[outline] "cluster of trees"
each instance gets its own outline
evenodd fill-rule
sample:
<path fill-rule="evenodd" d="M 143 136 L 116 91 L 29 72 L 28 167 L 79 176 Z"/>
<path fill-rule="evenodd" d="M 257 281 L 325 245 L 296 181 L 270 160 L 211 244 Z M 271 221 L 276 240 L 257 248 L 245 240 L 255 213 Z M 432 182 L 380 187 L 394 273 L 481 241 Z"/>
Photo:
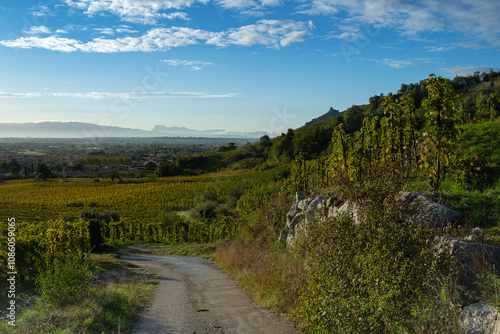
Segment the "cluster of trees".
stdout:
<path fill-rule="evenodd" d="M 16 159 L 12 159 L 12 160 L 8 162 L 6 161 L 0 163 L 0 170 L 6 171 L 11 173 L 15 174 L 19 173 L 21 169 L 21 165 Z"/>
<path fill-rule="evenodd" d="M 336 126 L 333 132 L 329 155 L 319 159 L 312 159 L 311 155 L 301 154 L 296 157 L 292 169 L 293 181 L 297 190 L 305 190 L 314 181 L 316 186 L 320 183 L 352 181 L 363 183 L 365 179 L 370 179 L 383 172 L 380 176 L 384 178 L 390 177 L 403 178 L 421 171 L 427 176 L 433 189 L 438 189 L 443 178 L 455 167 L 468 174 L 477 171 L 482 172 L 482 168 L 472 168 L 466 157 L 460 157 L 456 155 L 459 138 L 458 125 L 463 123 L 462 112 L 463 108 L 462 97 L 455 92 L 450 80 L 432 75 L 424 81 L 427 97 L 421 101 L 421 106 L 424 110 L 424 125 L 420 124 L 417 117 L 415 102 L 409 93 L 403 94 L 384 96 L 380 103 L 383 110 L 383 116 L 366 117 L 362 120 L 360 128 L 353 132 L 348 118 Z M 496 118 L 496 110 L 493 110 L 490 117 Z M 491 120 L 488 116 L 479 120 Z"/>
<path fill-rule="evenodd" d="M 30 171 L 34 171 L 37 179 L 42 180 L 46 180 L 52 173 L 50 168 L 45 164 L 40 162 L 36 165 L 37 166 L 33 165 L 29 167 Z M 0 163 L 0 170 L 6 171 L 16 175 L 20 173 L 24 167 L 17 159 L 13 159 L 9 162 L 4 162 Z"/>
<path fill-rule="evenodd" d="M 453 114 L 445 116 L 453 119 L 455 125 L 495 119 L 500 109 L 500 84 L 496 85 L 494 80 L 500 76 L 500 72 L 480 73 L 476 72 L 473 76 L 455 78 L 451 80 L 445 78 L 432 76 L 433 80 L 438 80 L 440 87 L 446 87 L 446 94 L 453 97 L 449 106 L 440 106 L 441 100 L 431 97 L 439 93 L 430 91 L 429 79 L 410 84 L 403 84 L 396 93 L 382 94 L 371 97 L 368 104 L 360 106 L 352 106 L 338 116 L 332 107 L 328 114 L 337 116 L 328 119 L 312 122 L 295 130 L 291 129 L 272 140 L 267 136 L 261 137 L 259 142 L 247 144 L 236 149 L 235 145 L 222 146 L 217 153 L 195 155 L 189 158 L 184 157 L 164 162 L 156 174 L 161 176 L 188 174 L 214 171 L 221 168 L 256 168 L 271 161 L 278 163 L 291 163 L 301 154 L 306 154 L 311 158 L 318 158 L 328 156 L 334 151 L 335 131 L 341 124 L 343 133 L 347 135 L 353 134 L 363 129 L 363 134 L 367 133 L 367 126 L 380 127 L 382 119 L 387 115 L 388 109 L 398 108 L 399 103 L 405 104 L 411 119 L 413 133 L 419 133 L 432 122 L 439 127 L 444 126 L 443 119 L 432 120 L 436 113 L 429 112 L 430 109 L 443 108 Z M 436 169 L 442 172 L 443 160 L 441 159 Z M 391 118 L 386 122 L 394 122 Z M 442 142 L 435 145 L 441 147 Z M 393 127 L 391 123 L 387 127 Z"/>

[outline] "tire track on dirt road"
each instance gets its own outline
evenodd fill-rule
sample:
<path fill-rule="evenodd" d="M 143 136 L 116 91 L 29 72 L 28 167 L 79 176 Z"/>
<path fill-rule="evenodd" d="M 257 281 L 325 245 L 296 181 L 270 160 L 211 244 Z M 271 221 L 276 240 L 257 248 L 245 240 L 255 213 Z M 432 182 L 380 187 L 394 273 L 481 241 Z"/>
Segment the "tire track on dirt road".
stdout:
<path fill-rule="evenodd" d="M 186 334 L 194 333 L 199 334 L 225 333 L 230 334 L 293 334 L 298 333 L 291 324 L 275 314 L 259 308 L 235 283 L 228 275 L 218 268 L 214 262 L 205 259 L 182 256 L 126 255 L 119 255 L 125 260 L 151 268 L 158 276 L 159 282 L 150 306 L 143 311 L 132 333 L 137 334 L 151 333 Z"/>

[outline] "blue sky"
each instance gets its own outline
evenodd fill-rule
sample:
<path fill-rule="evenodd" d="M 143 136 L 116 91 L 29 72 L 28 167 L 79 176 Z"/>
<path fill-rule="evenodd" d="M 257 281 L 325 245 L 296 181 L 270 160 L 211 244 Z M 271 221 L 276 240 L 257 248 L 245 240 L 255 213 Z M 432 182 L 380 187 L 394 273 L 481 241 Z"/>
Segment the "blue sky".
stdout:
<path fill-rule="evenodd" d="M 344 110 L 354 104 L 365 104 L 371 95 L 397 91 L 402 83 L 417 82 L 431 73 L 451 77 L 500 68 L 500 2 L 496 0 L 370 0 L 70 0 L 22 1 L 0 0 L 0 122 L 77 121 L 150 130 L 156 124 L 168 126 L 183 126 L 194 129 L 223 129 L 237 131 L 266 131 L 279 134 L 289 128 L 295 128 L 333 108 Z"/>

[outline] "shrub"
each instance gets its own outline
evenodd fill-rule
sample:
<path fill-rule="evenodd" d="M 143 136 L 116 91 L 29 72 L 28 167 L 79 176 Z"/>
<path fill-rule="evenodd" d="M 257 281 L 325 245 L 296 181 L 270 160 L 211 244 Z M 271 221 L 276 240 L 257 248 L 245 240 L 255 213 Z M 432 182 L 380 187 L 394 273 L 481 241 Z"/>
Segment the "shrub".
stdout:
<path fill-rule="evenodd" d="M 206 201 L 193 208 L 192 211 L 193 215 L 198 218 L 206 221 L 211 220 L 216 218 L 216 211 L 218 203 L 215 201 Z"/>
<path fill-rule="evenodd" d="M 490 302 L 496 307 L 500 307 L 500 278 L 494 264 L 491 269 L 482 274 L 479 274 L 476 278 L 475 283 L 479 291 L 481 300 Z"/>
<path fill-rule="evenodd" d="M 102 233 L 102 222 L 96 219 L 91 219 L 93 220 L 89 220 L 88 224 L 89 236 L 89 240 L 91 249 L 96 250 L 100 250 L 101 248 L 101 244 L 105 243 L 104 242 L 104 239 Z"/>
<path fill-rule="evenodd" d="M 363 218 L 357 223 L 348 215 L 310 225 L 307 231 L 307 240 L 302 240 L 306 267 L 306 284 L 297 302 L 296 317 L 302 328 L 314 333 L 415 333 L 432 331 L 449 332 L 458 328 L 448 283 L 450 279 L 449 259 L 437 257 L 427 244 L 437 232 L 430 227 L 402 220 L 404 211 L 395 200 L 395 190 L 399 188 L 396 181 L 390 186 L 391 179 L 373 179 L 361 185 L 344 183 L 343 195 L 345 199 L 356 201 L 359 212 L 358 216 Z"/>
<path fill-rule="evenodd" d="M 105 210 L 100 214 L 99 219 L 102 220 L 106 223 L 108 223 L 112 221 L 116 221 L 114 222 L 120 221 L 120 215 L 117 211 L 113 211 Z"/>
<path fill-rule="evenodd" d="M 45 302 L 51 305 L 58 306 L 70 305 L 84 298 L 87 294 L 89 290 L 89 282 L 92 276 L 87 258 L 77 254 L 71 254 L 64 256 L 57 256 L 52 262 L 48 262 L 46 271 L 40 273 L 37 279 L 37 284 L 41 294 Z"/>

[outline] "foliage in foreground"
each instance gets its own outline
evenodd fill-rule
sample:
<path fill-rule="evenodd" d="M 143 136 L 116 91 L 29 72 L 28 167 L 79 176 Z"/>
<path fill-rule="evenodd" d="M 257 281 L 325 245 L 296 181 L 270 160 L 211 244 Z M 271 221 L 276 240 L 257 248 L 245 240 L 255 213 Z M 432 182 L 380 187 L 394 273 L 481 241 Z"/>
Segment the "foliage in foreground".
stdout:
<path fill-rule="evenodd" d="M 62 308 L 40 302 L 36 307 L 25 311 L 17 318 L 15 329 L 4 323 L 0 324 L 0 333 L 4 334 L 47 333 L 94 333 L 98 334 L 116 332 L 120 328 L 122 333 L 130 332 L 133 328 L 133 324 L 140 311 L 145 307 L 155 286 L 150 282 L 130 283 L 123 286 L 112 286 L 92 288 L 87 296 L 75 303 Z"/>
<path fill-rule="evenodd" d="M 453 332 L 458 330 L 456 313 L 453 304 L 453 299 L 447 284 L 451 280 L 447 259 L 437 258 L 430 248 L 428 242 L 437 232 L 427 227 L 412 225 L 400 219 L 401 213 L 395 203 L 384 202 L 383 207 L 359 207 L 366 221 L 357 224 L 348 216 L 327 220 L 308 229 L 305 259 L 307 265 L 306 284 L 298 299 L 295 315 L 302 328 L 314 333 L 425 333 L 429 331 Z"/>
<path fill-rule="evenodd" d="M 137 315 L 146 304 L 150 297 L 154 286 L 154 281 L 132 283 L 125 285 L 91 286 L 92 271 L 89 258 L 74 253 L 65 255 L 59 255 L 54 260 L 47 264 L 47 271 L 39 274 L 37 278 L 37 282 L 41 296 L 35 307 L 25 310 L 17 316 L 16 326 L 12 327 L 6 323 L 0 324 L 0 333 L 97 333 L 121 331 L 130 332 Z M 100 263 L 97 268 L 94 263 L 94 269 L 104 266 L 115 268 L 123 268 L 123 261 L 104 256 L 94 257 Z"/>
<path fill-rule="evenodd" d="M 445 257 L 437 258 L 428 244 L 439 231 L 430 227 L 413 225 L 403 219 L 406 208 L 402 208 L 394 199 L 401 186 L 401 180 L 389 168 L 375 171 L 362 184 L 351 181 L 348 177 L 338 180 L 339 187 L 334 191 L 344 199 L 358 202 L 359 215 L 364 218 L 362 223 L 356 225 L 349 217 L 327 220 L 308 227 L 307 236 L 300 241 L 292 251 L 277 243 L 278 234 L 290 202 L 277 202 L 278 196 L 272 197 L 269 203 L 261 205 L 253 215 L 247 217 L 251 234 L 243 235 L 218 249 L 217 258 L 221 265 L 233 275 L 240 284 L 262 304 L 294 318 L 303 331 L 313 333 L 398 333 L 459 332 L 458 311 L 454 305 L 452 261 Z"/>
<path fill-rule="evenodd" d="M 84 298 L 89 291 L 88 285 L 93 274 L 89 269 L 89 264 L 88 259 L 77 254 L 71 254 L 65 257 L 59 256 L 47 264 L 47 269 L 39 274 L 37 278 L 37 282 L 43 299 L 45 303 L 55 306 L 61 306 L 70 305 Z"/>

